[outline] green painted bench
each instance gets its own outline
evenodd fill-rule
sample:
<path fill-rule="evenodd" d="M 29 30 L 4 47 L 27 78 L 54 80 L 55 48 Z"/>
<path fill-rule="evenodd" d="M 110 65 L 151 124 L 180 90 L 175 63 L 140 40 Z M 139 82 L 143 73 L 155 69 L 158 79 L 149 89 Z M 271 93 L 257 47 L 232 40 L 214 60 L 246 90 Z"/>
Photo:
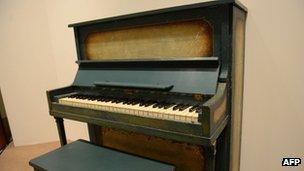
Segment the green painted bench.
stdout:
<path fill-rule="evenodd" d="M 29 163 L 34 169 L 39 171 L 43 170 L 56 171 L 102 171 L 165 171 L 173 170 L 176 168 L 172 165 L 153 160 L 129 154 L 121 152 L 116 150 L 98 146 L 92 144 L 84 140 L 78 140 L 60 148 L 40 156 L 29 161 Z"/>

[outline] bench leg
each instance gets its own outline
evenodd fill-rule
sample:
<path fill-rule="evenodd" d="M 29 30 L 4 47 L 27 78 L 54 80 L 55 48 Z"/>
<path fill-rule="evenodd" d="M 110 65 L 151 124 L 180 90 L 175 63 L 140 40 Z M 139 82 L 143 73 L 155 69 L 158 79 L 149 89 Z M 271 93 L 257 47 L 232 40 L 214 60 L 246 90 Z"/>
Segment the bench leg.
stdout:
<path fill-rule="evenodd" d="M 66 136 L 65 131 L 63 120 L 63 118 L 54 117 L 56 122 L 58 132 L 61 146 L 63 146 L 67 144 Z"/>

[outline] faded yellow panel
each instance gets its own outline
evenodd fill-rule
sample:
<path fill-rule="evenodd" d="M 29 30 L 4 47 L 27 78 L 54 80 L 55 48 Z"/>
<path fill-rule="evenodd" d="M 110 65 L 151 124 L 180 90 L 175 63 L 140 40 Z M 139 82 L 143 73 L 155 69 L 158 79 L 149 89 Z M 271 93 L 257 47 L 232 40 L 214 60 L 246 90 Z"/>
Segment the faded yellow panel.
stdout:
<path fill-rule="evenodd" d="M 85 52 L 88 59 L 93 60 L 123 59 L 168 58 L 200 57 L 213 55 L 213 33 L 212 28 L 209 23 L 203 20 L 196 20 L 194 21 L 190 21 L 166 24 L 136 27 L 119 30 L 104 31 L 89 33 L 85 41 Z"/>
<path fill-rule="evenodd" d="M 205 161 L 203 147 L 201 146 L 170 140 L 142 134 L 115 129 L 108 128 L 102 127 L 102 145 L 108 147 L 120 150 L 126 152 L 142 156 L 156 160 L 161 161 L 172 164 L 176 166 L 176 171 L 203 171 L 205 166 Z"/>

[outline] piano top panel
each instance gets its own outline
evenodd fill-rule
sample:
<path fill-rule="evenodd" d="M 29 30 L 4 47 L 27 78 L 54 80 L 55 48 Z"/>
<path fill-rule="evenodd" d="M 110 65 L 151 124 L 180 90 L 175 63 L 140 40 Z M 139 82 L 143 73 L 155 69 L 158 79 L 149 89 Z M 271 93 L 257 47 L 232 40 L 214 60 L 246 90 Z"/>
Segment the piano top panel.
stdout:
<path fill-rule="evenodd" d="M 206 20 L 195 20 L 193 21 L 187 21 L 153 25 L 144 26 L 110 30 L 106 31 L 102 31 L 92 32 L 88 34 L 84 41 L 85 53 L 87 60 L 131 59 L 153 59 L 176 58 L 201 57 L 213 56 L 213 32 L 212 27 Z"/>

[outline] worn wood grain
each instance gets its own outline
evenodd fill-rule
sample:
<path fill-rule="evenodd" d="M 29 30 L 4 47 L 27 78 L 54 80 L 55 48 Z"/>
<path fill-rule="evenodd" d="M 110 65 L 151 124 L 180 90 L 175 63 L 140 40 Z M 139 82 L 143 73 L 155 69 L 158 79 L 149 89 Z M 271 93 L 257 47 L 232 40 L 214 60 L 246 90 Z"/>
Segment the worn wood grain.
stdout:
<path fill-rule="evenodd" d="M 194 21 L 190 21 L 166 24 L 162 24 L 115 30 L 97 32 L 89 33 L 85 41 L 86 54 L 87 58 L 94 60 L 117 59 L 124 59 L 167 58 L 178 58 L 208 56 L 213 56 L 213 33 L 212 26 L 204 20 L 196 20 Z"/>
<path fill-rule="evenodd" d="M 106 128 L 105 127 L 101 129 L 102 135 L 102 142 L 103 146 L 109 147 L 130 153 L 138 155 L 147 157 L 152 159 L 156 159 L 165 162 L 170 163 L 176 166 L 176 171 L 197 171 L 204 170 L 204 160 L 205 162 L 204 154 L 204 150 L 202 146 L 181 142 L 150 136 L 143 134 L 116 129 Z"/>

